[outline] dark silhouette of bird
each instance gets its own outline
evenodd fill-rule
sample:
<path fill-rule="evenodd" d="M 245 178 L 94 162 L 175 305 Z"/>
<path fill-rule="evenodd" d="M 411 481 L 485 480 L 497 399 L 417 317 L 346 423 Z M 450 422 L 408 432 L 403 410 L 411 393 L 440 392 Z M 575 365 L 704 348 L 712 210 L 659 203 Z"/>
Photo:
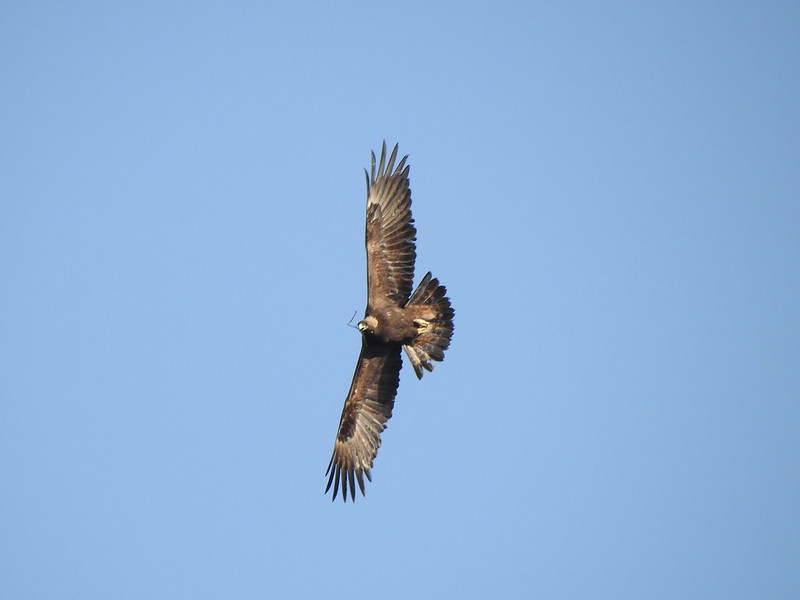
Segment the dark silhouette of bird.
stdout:
<path fill-rule="evenodd" d="M 362 335 L 362 347 L 350 388 L 345 400 L 331 460 L 326 473 L 328 477 L 326 492 L 333 487 L 333 500 L 341 487 L 343 500 L 355 500 L 356 482 L 363 496 L 365 492 L 364 476 L 371 481 L 371 470 L 381 442 L 380 436 L 391 416 L 402 366 L 401 349 L 405 352 L 417 377 L 421 379 L 425 370 L 433 371 L 432 361 L 442 361 L 452 338 L 454 313 L 445 287 L 428 272 L 412 292 L 416 254 L 416 232 L 411 213 L 411 196 L 406 155 L 395 165 L 398 148 L 396 144 L 387 160 L 385 141 L 377 168 L 375 154 L 371 152 L 371 171 L 367 174 L 366 238 L 368 299 L 364 318 L 356 324 Z"/>

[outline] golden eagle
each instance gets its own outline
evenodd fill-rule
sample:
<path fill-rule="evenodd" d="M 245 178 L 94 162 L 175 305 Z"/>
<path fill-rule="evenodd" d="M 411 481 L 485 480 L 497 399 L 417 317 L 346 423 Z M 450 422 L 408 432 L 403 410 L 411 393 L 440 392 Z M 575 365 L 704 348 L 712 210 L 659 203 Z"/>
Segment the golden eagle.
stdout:
<path fill-rule="evenodd" d="M 362 335 L 362 348 L 341 417 L 332 457 L 327 470 L 328 479 L 326 493 L 333 487 L 332 500 L 336 498 L 341 483 L 343 501 L 347 501 L 348 489 L 353 502 L 356 494 L 355 483 L 365 493 L 364 475 L 371 481 L 371 470 L 381 442 L 380 435 L 392 413 L 401 367 L 401 347 L 405 351 L 418 378 L 422 378 L 424 370 L 433 370 L 432 361 L 442 361 L 453 334 L 454 313 L 444 287 L 428 272 L 412 294 L 416 252 L 415 241 L 416 232 L 411 213 L 408 156 L 403 157 L 395 168 L 397 144 L 387 159 L 385 140 L 377 170 L 375 153 L 371 153 L 371 173 L 365 173 L 367 180 L 366 242 L 368 295 L 365 316 L 357 325 Z"/>

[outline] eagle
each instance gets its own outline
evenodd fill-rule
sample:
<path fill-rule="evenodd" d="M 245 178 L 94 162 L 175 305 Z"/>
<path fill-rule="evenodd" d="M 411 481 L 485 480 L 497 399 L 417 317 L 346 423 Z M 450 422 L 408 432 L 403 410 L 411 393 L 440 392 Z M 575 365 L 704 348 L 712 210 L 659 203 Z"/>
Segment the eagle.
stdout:
<path fill-rule="evenodd" d="M 371 482 L 371 470 L 381 442 L 380 436 L 392 414 L 402 364 L 401 353 L 403 349 L 419 380 L 425 371 L 433 371 L 432 361 L 442 361 L 454 331 L 454 313 L 445 287 L 428 271 L 412 294 L 416 253 L 416 231 L 411 212 L 411 195 L 406 154 L 395 166 L 398 149 L 396 144 L 388 157 L 384 140 L 377 168 L 375 153 L 371 151 L 371 172 L 365 170 L 367 194 L 365 247 L 367 256 L 367 304 L 364 318 L 356 325 L 362 336 L 362 346 L 350 388 L 345 400 L 332 455 L 326 474 L 328 478 L 325 493 L 333 488 L 332 500 L 336 499 L 341 484 L 342 498 L 346 503 L 348 492 L 353 502 L 356 497 L 356 481 L 363 497 L 365 493 L 364 476 Z"/>

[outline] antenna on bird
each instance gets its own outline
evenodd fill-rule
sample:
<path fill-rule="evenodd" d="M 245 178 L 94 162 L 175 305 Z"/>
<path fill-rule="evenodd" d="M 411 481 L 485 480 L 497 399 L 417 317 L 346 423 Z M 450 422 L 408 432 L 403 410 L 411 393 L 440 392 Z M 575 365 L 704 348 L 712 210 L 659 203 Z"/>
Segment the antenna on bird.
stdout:
<path fill-rule="evenodd" d="M 351 318 L 347 324 L 345 325 L 358 329 L 358 327 L 354 325 L 352 325 L 352 322 L 355 317 L 357 313 L 357 309 L 353 314 Z"/>

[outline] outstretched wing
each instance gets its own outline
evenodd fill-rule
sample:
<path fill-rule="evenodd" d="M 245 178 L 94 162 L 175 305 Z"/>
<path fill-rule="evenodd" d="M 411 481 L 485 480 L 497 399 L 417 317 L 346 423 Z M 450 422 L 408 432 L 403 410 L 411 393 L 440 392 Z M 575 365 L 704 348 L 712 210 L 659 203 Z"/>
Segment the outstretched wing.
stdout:
<path fill-rule="evenodd" d="M 333 486 L 333 498 L 335 501 L 341 481 L 343 500 L 347 500 L 348 488 L 353 502 L 356 494 L 355 484 L 356 480 L 363 496 L 365 492 L 364 475 L 371 481 L 370 472 L 380 444 L 380 434 L 386 427 L 386 423 L 391 416 L 399 381 L 399 373 L 401 368 L 400 345 L 368 344 L 364 338 L 356 370 L 343 409 L 333 453 L 326 475 L 329 475 L 326 492 Z"/>
<path fill-rule="evenodd" d="M 371 153 L 371 172 L 367 177 L 367 204 L 366 237 L 368 288 L 368 307 L 383 304 L 388 300 L 397 305 L 403 305 L 411 294 L 416 254 L 415 243 L 416 232 L 411 213 L 411 194 L 409 186 L 409 168 L 406 164 L 406 155 L 395 168 L 398 145 L 394 148 L 386 162 L 386 144 L 384 140 L 377 172 L 375 154 Z"/>

